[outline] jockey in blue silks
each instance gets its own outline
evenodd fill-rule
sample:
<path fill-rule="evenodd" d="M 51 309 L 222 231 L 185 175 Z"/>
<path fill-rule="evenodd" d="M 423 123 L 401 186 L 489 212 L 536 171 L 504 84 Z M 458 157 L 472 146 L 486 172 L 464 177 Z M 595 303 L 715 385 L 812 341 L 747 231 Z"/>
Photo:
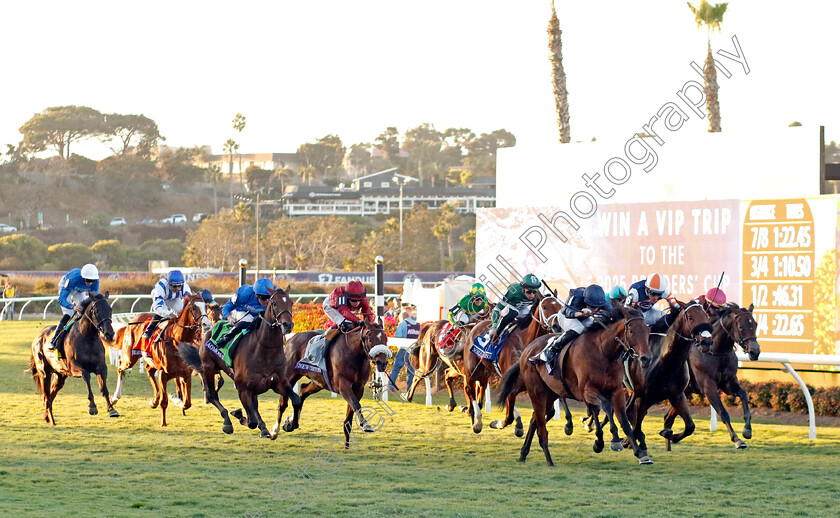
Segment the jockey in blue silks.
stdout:
<path fill-rule="evenodd" d="M 160 321 L 165 318 L 175 318 L 183 310 L 185 297 L 192 294 L 190 287 L 184 280 L 184 276 L 180 270 L 172 270 L 163 278 L 158 281 L 151 292 L 152 298 L 152 305 L 151 310 L 154 314 L 151 322 L 142 337 L 147 339 L 151 338 Z"/>
<path fill-rule="evenodd" d="M 86 264 L 81 268 L 76 268 L 69 271 L 58 282 L 59 292 L 58 301 L 63 313 L 62 317 L 47 348 L 49 350 L 54 350 L 63 329 L 72 317 L 77 314 L 81 315 L 87 302 L 86 293 L 99 293 L 99 273 L 97 267 L 92 264 Z"/>
<path fill-rule="evenodd" d="M 269 290 L 275 290 L 273 283 L 269 278 L 259 278 L 254 285 L 243 285 L 239 287 L 231 298 L 222 307 L 222 318 L 226 319 L 235 326 L 219 339 L 215 345 L 220 349 L 226 345 L 232 338 L 245 329 L 260 315 L 265 311 L 270 295 Z"/>

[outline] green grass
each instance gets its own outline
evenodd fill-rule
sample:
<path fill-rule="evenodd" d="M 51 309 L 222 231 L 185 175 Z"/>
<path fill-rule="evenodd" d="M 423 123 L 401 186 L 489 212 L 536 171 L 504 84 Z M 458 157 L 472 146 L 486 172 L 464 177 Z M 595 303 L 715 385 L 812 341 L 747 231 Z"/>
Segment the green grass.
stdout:
<path fill-rule="evenodd" d="M 548 468 L 536 440 L 526 464 L 516 462 L 522 442 L 509 430 L 489 430 L 489 420 L 499 418 L 499 407 L 485 417 L 485 431 L 477 435 L 470 430 L 467 416 L 417 404 L 390 403 L 394 416 L 385 415 L 380 432 L 357 436 L 357 449 L 337 453 L 325 474 L 316 467 L 316 453 L 341 433 L 344 401 L 320 394 L 309 399 L 303 411 L 301 429 L 272 441 L 257 438 L 257 433 L 235 424 L 234 435 L 221 434 L 221 420 L 216 409 L 203 405 L 199 381 L 194 379 L 195 406 L 183 416 L 170 405 L 169 428 L 159 428 L 160 412 L 146 406 L 151 392 L 144 373 L 133 372 L 127 377 L 117 419 L 109 418 L 97 391 L 98 416 L 89 416 L 83 380 L 70 379 L 55 402 L 56 428 L 44 424 L 42 403 L 26 370 L 30 342 L 43 323 L 0 321 L 0 508 L 5 516 L 287 516 L 294 500 L 275 498 L 274 481 L 308 464 L 313 480 L 291 479 L 298 489 L 308 486 L 308 495 L 295 516 L 453 516 L 474 517 L 530 515 L 603 517 L 614 516 L 836 516 L 840 504 L 838 458 L 840 429 L 818 428 L 818 441 L 807 441 L 807 428 L 754 422 L 754 436 L 746 450 L 736 450 L 723 431 L 708 432 L 708 420 L 698 420 L 696 434 L 667 453 L 657 433 L 662 415 L 649 416 L 645 429 L 654 466 L 640 466 L 629 451 L 593 453 L 591 436 L 577 426 L 572 437 L 564 436 L 559 420 L 549 424 L 550 444 L 556 468 Z M 261 396 L 262 415 L 270 427 L 276 416 L 276 395 Z M 222 401 L 229 410 L 240 407 L 230 382 L 222 391 Z M 110 369 L 109 388 L 114 389 L 115 369 Z M 362 404 L 377 405 L 367 398 Z"/>

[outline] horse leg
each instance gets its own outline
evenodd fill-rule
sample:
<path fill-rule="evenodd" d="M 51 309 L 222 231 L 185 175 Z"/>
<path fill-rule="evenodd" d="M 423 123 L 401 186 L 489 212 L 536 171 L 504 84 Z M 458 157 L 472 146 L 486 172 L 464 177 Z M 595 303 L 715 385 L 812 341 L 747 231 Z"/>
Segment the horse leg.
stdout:
<path fill-rule="evenodd" d="M 485 393 L 488 382 L 488 379 L 481 381 L 476 381 L 476 398 L 478 402 L 479 409 L 483 411 L 483 407 L 485 400 Z"/>
<path fill-rule="evenodd" d="M 44 362 L 44 373 L 36 372 L 36 381 L 39 389 L 43 395 L 44 403 L 44 418 L 45 422 L 50 423 L 50 414 L 48 411 L 48 404 L 50 401 L 50 396 L 52 389 L 52 376 L 53 372 L 51 366 L 46 362 Z"/>
<path fill-rule="evenodd" d="M 559 400 L 563 406 L 566 423 L 564 427 L 564 432 L 567 436 L 572 434 L 573 430 L 573 424 L 571 412 L 570 412 L 566 398 L 560 396 Z"/>
<path fill-rule="evenodd" d="M 150 366 L 147 361 L 146 366 L 146 372 L 151 385 L 153 390 L 153 398 L 149 402 L 150 408 L 156 408 L 159 406 L 161 398 L 158 390 L 157 369 Z M 145 359 L 141 359 L 141 361 L 145 361 Z"/>
<path fill-rule="evenodd" d="M 302 407 L 305 400 L 312 394 L 319 392 L 322 389 L 314 383 L 310 382 L 300 386 L 299 409 L 291 415 L 293 416 L 287 417 L 282 427 L 285 432 L 290 432 L 300 427 L 299 421 Z M 283 409 L 285 409 L 288 403 L 287 399 L 283 401 Z M 294 399 L 292 399 L 293 407 L 294 409 Z M 280 415 L 278 415 L 278 424 L 280 419 Z"/>
<path fill-rule="evenodd" d="M 229 413 L 221 403 L 218 396 L 214 382 L 217 373 L 212 364 L 208 364 L 203 361 L 201 375 L 205 389 L 206 400 L 215 406 L 223 419 L 223 424 L 222 431 L 227 434 L 233 434 L 233 429 L 232 423 L 229 417 Z"/>
<path fill-rule="evenodd" d="M 610 432 L 612 436 L 611 440 L 610 449 L 617 452 L 623 451 L 624 448 L 618 435 L 618 430 L 614 420 L 612 403 L 608 398 L 601 396 L 601 405 L 606 415 L 605 421 L 609 421 Z"/>
<path fill-rule="evenodd" d="M 706 386 L 700 388 L 706 393 L 711 406 L 719 414 L 729 433 L 731 441 L 735 443 L 737 449 L 746 448 L 747 444 L 738 437 L 731 424 L 730 416 L 723 404 L 718 390 L 716 384 L 715 384 L 714 388 L 708 392 L 706 392 Z"/>
<path fill-rule="evenodd" d="M 117 380 L 115 390 L 111 398 L 111 403 L 114 404 L 121 398 L 122 394 L 121 395 L 124 372 L 122 369 L 122 360 L 118 366 L 117 375 Z"/>
<path fill-rule="evenodd" d="M 453 369 L 450 368 L 445 370 L 445 384 L 447 388 L 450 399 L 449 403 L 447 404 L 446 409 L 451 413 L 456 407 L 456 401 L 454 398 L 453 386 L 453 382 L 456 376 L 461 375 L 456 372 L 455 374 L 452 373 Z M 466 408 L 461 410 L 467 410 Z"/>
<path fill-rule="evenodd" d="M 641 431 L 642 421 L 647 409 L 642 407 L 640 399 L 635 400 L 636 411 L 634 415 L 636 419 L 635 428 L 633 427 L 628 419 L 625 394 L 622 388 L 614 392 L 612 396 L 612 403 L 613 409 L 626 436 L 626 442 L 625 446 L 629 445 L 633 447 L 634 454 L 638 459 L 640 464 L 652 464 L 653 460 L 648 456 L 644 439 L 644 435 Z M 636 429 L 640 438 L 637 442 Z"/>
<path fill-rule="evenodd" d="M 281 426 L 281 421 L 282 415 L 290 399 L 293 407 L 293 422 L 298 422 L 299 420 L 302 403 L 300 396 L 294 392 L 291 382 L 281 378 L 275 390 L 280 394 L 278 410 L 277 420 L 270 432 L 269 436 L 272 440 L 276 439 Z M 297 382 L 297 379 L 292 380 Z"/>
<path fill-rule="evenodd" d="M 593 445 L 593 449 L 596 453 L 600 453 L 603 449 L 604 445 L 603 436 L 603 430 L 598 416 L 600 409 L 598 404 L 587 403 L 587 407 L 589 412 L 592 417 L 595 428 L 595 440 Z"/>
<path fill-rule="evenodd" d="M 158 394 L 160 394 L 160 407 L 162 414 L 161 427 L 167 427 L 166 414 L 166 409 L 167 411 L 169 401 L 167 395 L 167 385 L 170 378 L 168 373 L 161 370 L 158 375 Z"/>
<path fill-rule="evenodd" d="M 49 394 L 46 405 L 47 421 L 54 426 L 56 425 L 53 413 L 53 403 L 58 392 L 63 387 L 67 377 L 57 372 L 56 373 L 56 378 L 49 388 Z"/>
<path fill-rule="evenodd" d="M 192 378 L 190 374 L 185 377 L 179 378 L 182 389 L 182 398 L 183 402 L 182 409 L 182 415 L 186 416 L 185 411 L 191 407 L 191 398 Z"/>
<path fill-rule="evenodd" d="M 745 424 L 743 429 L 742 434 L 745 439 L 749 439 L 752 437 L 751 420 L 751 413 L 749 409 L 748 397 L 746 392 L 740 385 L 737 380 L 737 378 L 733 378 L 733 380 L 729 383 L 728 387 L 730 391 L 725 392 L 730 395 L 736 395 L 739 399 L 742 405 Z"/>
<path fill-rule="evenodd" d="M 468 376 L 464 376 L 464 385 L 463 389 L 465 394 L 468 407 L 468 413 L 470 417 L 472 429 L 474 433 L 480 433 L 482 429 L 482 419 L 481 408 L 476 399 L 476 386 L 478 382 Z"/>
<path fill-rule="evenodd" d="M 365 433 L 372 433 L 376 431 L 374 427 L 368 422 L 361 411 L 361 406 L 356 395 L 357 390 L 353 390 L 349 383 L 342 383 L 339 389 L 339 393 L 345 400 L 355 413 L 357 416 L 359 425 L 360 425 Z M 361 391 L 363 392 L 365 386 L 361 386 Z"/>
<path fill-rule="evenodd" d="M 690 414 L 687 403 L 687 400 L 684 393 L 680 392 L 679 394 L 669 399 L 672 407 L 676 408 L 678 413 L 685 423 L 685 429 L 681 432 L 670 437 L 673 443 L 677 443 L 694 432 L 695 426 Z"/>
<path fill-rule="evenodd" d="M 539 443 L 545 455 L 548 466 L 553 467 L 554 465 L 548 447 L 548 434 L 546 424 L 546 414 L 548 394 L 544 390 L 540 390 L 535 394 L 530 394 L 534 412 L 526 441 L 529 447 L 534 433 L 532 429 L 535 429 L 538 436 Z M 524 461 L 528 451 L 524 447 L 519 460 Z"/>
<path fill-rule="evenodd" d="M 119 413 L 114 408 L 111 400 L 109 396 L 109 392 L 107 386 L 107 365 L 103 362 L 99 367 L 97 373 L 96 373 L 101 395 L 105 400 L 109 415 L 109 417 L 119 417 Z"/>
<path fill-rule="evenodd" d="M 90 372 L 84 369 L 81 369 L 82 377 L 86 384 L 88 392 L 89 406 L 89 414 L 94 415 L 98 414 L 98 410 L 95 404 L 94 398 L 90 384 Z"/>

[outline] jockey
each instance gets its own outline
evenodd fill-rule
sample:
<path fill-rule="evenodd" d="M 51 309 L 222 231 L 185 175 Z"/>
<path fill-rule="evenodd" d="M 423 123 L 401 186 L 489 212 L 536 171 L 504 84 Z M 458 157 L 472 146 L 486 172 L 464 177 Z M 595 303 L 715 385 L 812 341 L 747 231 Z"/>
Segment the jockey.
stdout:
<path fill-rule="evenodd" d="M 152 305 L 151 310 L 154 314 L 150 323 L 142 337 L 146 339 L 151 338 L 160 321 L 165 318 L 176 318 L 184 306 L 184 297 L 192 293 L 189 285 L 185 283 L 183 275 L 180 270 L 171 270 L 166 276 L 158 281 L 151 292 L 152 298 Z"/>
<path fill-rule="evenodd" d="M 66 273 L 58 282 L 59 292 L 58 299 L 63 315 L 47 348 L 49 350 L 55 350 L 59 338 L 63 333 L 63 329 L 74 315 L 81 315 L 88 300 L 86 293 L 99 293 L 99 275 L 97 267 L 93 264 L 85 264 L 81 269 L 75 268 Z"/>
<path fill-rule="evenodd" d="M 341 286 L 333 290 L 323 303 L 323 310 L 331 322 L 329 329 L 339 329 L 345 333 L 354 329 L 361 320 L 355 313 L 360 311 L 363 318 L 371 323 L 375 322 L 375 317 L 369 305 L 364 285 L 360 281 L 352 280 L 345 286 Z"/>
<path fill-rule="evenodd" d="M 468 324 L 476 320 L 481 313 L 485 313 L 490 310 L 490 306 L 487 300 L 485 287 L 480 283 L 476 283 L 472 285 L 469 293 L 463 296 L 457 304 L 451 308 L 448 314 L 448 319 L 451 325 L 457 327 Z"/>
<path fill-rule="evenodd" d="M 654 332 L 664 332 L 672 324 L 678 313 L 680 306 L 669 290 L 666 277 L 656 273 L 652 273 L 646 279 L 638 281 L 630 286 L 626 304 L 637 308 L 643 313 L 645 322 L 650 326 Z M 667 300 L 673 310 L 668 313 L 655 308 L 654 305 L 661 299 Z"/>
<path fill-rule="evenodd" d="M 547 346 L 538 354 L 528 359 L 530 363 L 535 365 L 542 362 L 548 363 L 552 361 L 558 352 L 589 328 L 595 324 L 596 320 L 593 316 L 601 310 L 610 308 L 611 304 L 607 302 L 606 296 L 602 287 L 595 283 L 585 288 L 580 287 L 572 289 L 559 318 L 560 325 L 564 332 L 559 340 L 549 340 Z"/>
<path fill-rule="evenodd" d="M 210 310 L 220 309 L 220 305 L 214 298 L 210 290 L 203 289 L 198 292 L 202 297 L 202 299 L 205 303 L 207 305 L 207 309 Z"/>
<path fill-rule="evenodd" d="M 710 317 L 717 317 L 720 311 L 726 304 L 726 297 L 723 291 L 718 288 L 711 288 L 705 295 L 701 295 L 693 300 L 699 303 Z"/>
<path fill-rule="evenodd" d="M 620 285 L 616 285 L 611 288 L 606 297 L 609 302 L 613 302 L 623 304 L 625 301 L 628 295 L 627 291 Z"/>
<path fill-rule="evenodd" d="M 533 274 L 526 274 L 520 282 L 511 284 L 502 299 L 495 307 L 491 316 L 492 324 L 489 334 L 490 342 L 495 345 L 499 337 L 498 334 L 518 316 L 523 316 L 528 314 L 534 301 L 537 300 L 537 294 L 541 284 L 540 280 Z"/>
<path fill-rule="evenodd" d="M 214 344 L 221 350 L 232 338 L 245 329 L 260 315 L 265 311 L 270 295 L 269 289 L 274 290 L 273 282 L 268 278 L 259 278 L 253 286 L 245 284 L 239 287 L 230 299 L 222 307 L 222 318 L 226 319 L 234 326 Z"/>

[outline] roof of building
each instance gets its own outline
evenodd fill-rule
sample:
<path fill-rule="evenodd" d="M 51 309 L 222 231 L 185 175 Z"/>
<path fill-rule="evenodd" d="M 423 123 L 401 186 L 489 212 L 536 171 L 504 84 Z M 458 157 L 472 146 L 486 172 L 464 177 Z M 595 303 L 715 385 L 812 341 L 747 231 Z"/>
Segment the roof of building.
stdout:
<path fill-rule="evenodd" d="M 399 197 L 399 186 L 366 188 L 362 190 L 338 190 L 330 187 L 310 186 L 288 186 L 282 198 L 286 199 L 305 199 L 309 200 L 318 199 L 358 199 L 362 197 L 380 196 L 385 197 Z M 438 187 L 419 187 L 412 184 L 404 186 L 403 197 L 408 199 L 419 197 L 470 197 L 474 196 L 485 197 L 495 197 L 495 189 L 489 188 L 449 187 L 444 188 Z"/>

